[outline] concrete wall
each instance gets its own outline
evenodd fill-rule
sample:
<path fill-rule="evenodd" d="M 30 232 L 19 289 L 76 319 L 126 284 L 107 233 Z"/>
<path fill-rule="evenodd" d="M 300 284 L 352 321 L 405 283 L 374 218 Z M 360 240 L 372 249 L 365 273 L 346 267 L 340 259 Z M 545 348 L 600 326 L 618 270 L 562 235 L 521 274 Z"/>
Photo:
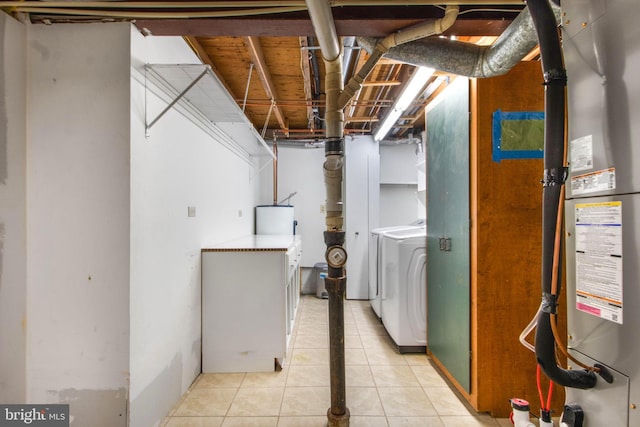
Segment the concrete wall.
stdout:
<path fill-rule="evenodd" d="M 278 202 L 294 192 L 298 193 L 291 198 L 290 202 L 294 207 L 294 216 L 298 221 L 297 234 L 302 235 L 303 251 L 301 266 L 306 267 L 313 267 L 314 263 L 324 262 L 325 245 L 323 238 L 323 233 L 325 229 L 325 214 L 322 210 L 326 202 L 326 194 L 323 171 L 324 155 L 324 148 L 298 148 L 280 144 L 278 148 Z M 260 204 L 273 204 L 273 169 L 270 165 L 263 169 L 260 175 L 261 184 L 260 193 Z"/>
<path fill-rule="evenodd" d="M 201 301 L 200 250 L 205 246 L 253 233 L 254 216 L 253 207 L 257 204 L 258 184 L 257 172 L 173 108 L 150 129 L 149 136 L 145 137 L 145 105 L 151 121 L 166 105 L 144 87 L 144 64 L 182 64 L 199 62 L 182 39 L 174 37 L 144 37 L 132 28 L 131 39 L 132 64 L 131 97 L 131 269 L 130 278 L 131 353 L 130 426 L 143 427 L 158 425 L 201 371 Z M 196 217 L 187 217 L 189 205 L 196 208 Z"/>
<path fill-rule="evenodd" d="M 200 372 L 200 248 L 252 232 L 259 185 L 257 171 L 172 109 L 145 138 L 146 109 L 160 111 L 166 104 L 145 89 L 144 63 L 197 63 L 197 59 L 181 38 L 144 38 L 128 23 L 41 26 L 21 24 L 0 14 L 1 53 L 0 166 L 0 402 L 70 403 L 72 426 L 158 426 Z M 187 217 L 187 207 L 196 207 L 196 217 Z"/>
<path fill-rule="evenodd" d="M 278 149 L 278 202 L 290 194 L 296 192 L 291 200 L 298 223 L 297 229 L 303 240 L 303 253 L 301 266 L 305 268 L 303 272 L 303 293 L 314 293 L 315 277 L 311 268 L 316 263 L 325 262 L 324 255 L 326 248 L 323 238 L 325 228 L 325 214 L 323 210 L 326 202 L 326 191 L 323 172 L 324 148 L 309 148 L 279 144 Z M 345 225 L 347 229 L 347 249 L 349 253 L 348 268 L 350 272 L 351 288 L 347 287 L 347 299 L 366 299 L 368 270 L 367 261 L 369 221 L 377 225 L 378 196 L 377 192 L 378 180 L 369 174 L 377 174 L 379 169 L 378 148 L 370 136 L 347 137 L 346 143 L 346 152 L 352 156 L 345 155 L 346 166 L 344 179 Z M 261 173 L 260 204 L 273 204 L 273 167 L 265 167 Z M 415 216 L 415 208 L 410 213 Z M 367 187 L 374 185 L 375 189 Z"/>
<path fill-rule="evenodd" d="M 0 402 L 13 403 L 25 402 L 26 392 L 26 213 L 26 54 L 26 27 L 0 11 L 0 368 Z"/>
<path fill-rule="evenodd" d="M 67 402 L 71 404 L 72 425 L 112 426 L 125 425 L 129 376 L 129 225 L 130 199 L 129 128 L 130 72 L 129 24 L 29 25 L 28 50 L 28 124 L 29 128 L 27 187 L 28 219 L 27 262 L 28 388 L 27 401 L 32 402 Z"/>

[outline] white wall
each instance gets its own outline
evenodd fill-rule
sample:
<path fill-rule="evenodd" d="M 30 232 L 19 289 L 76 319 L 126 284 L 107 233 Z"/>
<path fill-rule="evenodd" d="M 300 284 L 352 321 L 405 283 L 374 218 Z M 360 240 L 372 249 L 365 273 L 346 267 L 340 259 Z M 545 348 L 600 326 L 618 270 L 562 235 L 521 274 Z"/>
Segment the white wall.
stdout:
<path fill-rule="evenodd" d="M 380 227 L 409 224 L 417 220 L 419 216 L 417 189 L 416 185 L 407 185 L 403 184 L 395 185 L 384 184 L 380 186 Z"/>
<path fill-rule="evenodd" d="M 416 166 L 418 158 L 415 144 L 399 144 L 395 145 L 380 145 L 380 220 L 379 227 L 407 224 L 425 216 L 424 207 L 419 203 L 417 193 L 417 171 Z"/>
<path fill-rule="evenodd" d="M 415 144 L 395 144 L 391 145 L 380 145 L 380 183 L 409 184 L 417 184 L 416 166 L 417 158 Z"/>
<path fill-rule="evenodd" d="M 26 398 L 26 230 L 26 57 L 26 27 L 0 11 L 0 403 L 24 403 Z"/>
<path fill-rule="evenodd" d="M 125 426 L 129 363 L 129 117 L 129 24 L 54 25 L 29 25 L 28 50 L 29 67 L 28 84 L 28 233 L 27 248 L 28 290 L 28 349 L 27 402 L 71 402 L 72 426 Z"/>
<path fill-rule="evenodd" d="M 324 155 L 324 148 L 300 148 L 292 147 L 281 144 L 278 148 L 278 202 L 294 192 L 298 193 L 291 198 L 290 202 L 294 207 L 294 217 L 298 221 L 297 234 L 301 235 L 303 252 L 301 266 L 306 267 L 313 267 L 314 263 L 324 262 L 325 247 L 323 236 L 325 229 L 325 213 L 321 211 L 326 202 L 326 194 L 323 171 Z M 260 191 L 260 204 L 273 204 L 273 169 L 270 165 L 263 169 L 260 175 L 261 184 Z"/>
<path fill-rule="evenodd" d="M 253 233 L 254 219 L 253 207 L 257 204 L 258 184 L 257 172 L 173 109 L 160 119 L 150 130 L 149 137 L 145 138 L 145 94 L 152 119 L 166 104 L 144 89 L 144 63 L 199 63 L 197 59 L 182 39 L 175 37 L 143 37 L 132 27 L 131 164 L 131 367 L 130 414 L 132 427 L 157 426 L 201 371 L 201 298 L 200 251 L 202 247 Z M 188 205 L 196 208 L 196 217 L 187 217 Z"/>
<path fill-rule="evenodd" d="M 377 145 L 370 136 L 347 137 L 345 143 L 348 147 L 346 151 L 351 157 L 345 156 L 345 189 L 343 196 L 345 207 L 345 229 L 347 233 L 346 247 L 349 252 L 349 282 L 352 286 L 347 285 L 347 297 L 351 299 L 366 299 L 368 295 L 368 267 L 367 260 L 369 223 L 378 224 L 377 214 L 378 202 L 377 198 L 379 162 Z M 324 252 L 326 248 L 323 237 L 325 229 L 325 214 L 322 210 L 326 202 L 326 193 L 323 170 L 324 156 L 324 148 L 310 148 L 294 147 L 282 144 L 278 146 L 278 202 L 291 193 L 298 192 L 291 200 L 295 210 L 295 217 L 298 221 L 298 232 L 302 237 L 303 254 L 301 266 L 309 268 L 320 262 L 325 262 Z M 268 166 L 261 173 L 260 204 L 269 204 L 273 203 L 273 168 Z M 314 280 L 313 271 L 305 272 L 305 292 L 313 291 Z M 377 176 L 371 177 L 371 172 Z"/>

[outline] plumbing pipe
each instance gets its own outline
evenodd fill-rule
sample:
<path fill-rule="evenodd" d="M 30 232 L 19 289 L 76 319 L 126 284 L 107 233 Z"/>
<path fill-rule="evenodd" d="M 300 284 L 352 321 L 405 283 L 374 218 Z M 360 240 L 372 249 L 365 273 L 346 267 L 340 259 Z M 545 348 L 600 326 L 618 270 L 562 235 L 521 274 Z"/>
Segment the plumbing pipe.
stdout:
<path fill-rule="evenodd" d="M 376 43 L 369 51 L 370 56 L 367 61 L 351 79 L 340 96 L 339 104 L 343 109 L 354 95 L 361 87 L 364 80 L 378 62 L 383 55 L 396 46 L 433 35 L 442 33 L 452 26 L 458 16 L 459 8 L 457 5 L 450 5 L 446 7 L 444 17 L 436 20 L 430 20 L 420 24 L 391 34 Z"/>
<path fill-rule="evenodd" d="M 14 13 L 23 13 L 53 15 L 76 16 L 84 17 L 89 16 L 103 18 L 116 18 L 128 20 L 133 19 L 185 19 L 208 18 L 222 18 L 242 16 L 254 16 L 304 11 L 304 7 L 269 7 L 256 9 L 222 10 L 188 11 L 190 12 L 177 11 L 161 12 L 152 11 L 113 10 L 123 2 L 106 2 L 114 5 L 109 9 L 77 9 L 69 7 L 71 2 L 66 3 L 67 7 L 50 8 L 42 7 L 44 2 L 32 2 L 39 5 L 36 7 L 30 5 L 31 2 L 21 2 L 20 6 L 10 8 L 9 12 Z M 0 3 L 0 7 L 7 8 L 7 5 Z"/>
<path fill-rule="evenodd" d="M 338 105 L 338 98 L 343 89 L 342 66 L 342 53 L 331 11 L 329 1 L 306 0 L 309 13 L 321 50 L 325 65 L 325 90 L 326 96 L 325 119 L 325 128 L 327 139 L 325 146 L 325 161 L 323 166 L 326 190 L 326 230 L 323 235 L 326 246 L 325 258 L 328 266 L 328 275 L 325 279 L 325 287 L 328 293 L 329 307 L 330 375 L 331 405 L 327 411 L 328 425 L 332 427 L 349 427 L 350 413 L 346 405 L 345 355 L 344 346 L 344 298 L 346 286 L 345 266 L 348 254 L 344 248 L 345 236 L 343 229 L 343 208 L 342 193 L 344 146 L 344 117 L 343 106 Z"/>
<path fill-rule="evenodd" d="M 535 353 L 535 348 L 533 345 L 526 341 L 526 337 L 534 330 L 537 324 L 538 313 L 542 307 L 541 304 L 536 314 L 531 320 L 529 324 L 524 328 L 519 337 L 519 340 L 522 345 L 531 351 Z"/>
<path fill-rule="evenodd" d="M 542 306 L 538 315 L 535 342 L 536 357 L 539 365 L 550 380 L 563 386 L 584 389 L 593 388 L 596 383 L 596 375 L 590 371 L 566 370 L 557 365 L 554 339 L 550 317 L 556 313 L 556 302 L 559 291 L 559 278 L 556 295 L 552 293 L 553 277 L 560 278 L 561 264 L 553 262 L 554 250 L 560 251 L 555 242 L 556 235 L 559 231 L 557 220 L 562 191 L 566 177 L 565 158 L 565 112 L 566 78 L 556 20 L 549 0 L 528 0 L 528 6 L 539 41 L 545 85 L 544 169 L 543 192 L 542 247 Z"/>
<path fill-rule="evenodd" d="M 418 66 L 423 66 L 467 77 L 491 77 L 501 75 L 506 73 L 524 58 L 538 43 L 529 10 L 525 8 L 520 13 L 504 31 L 498 39 L 490 46 L 480 46 L 470 43 L 441 38 L 427 38 L 407 43 L 391 48 L 386 52 L 385 57 Z M 371 54 L 375 50 L 376 38 L 358 37 L 358 44 Z M 554 7 L 554 12 L 557 21 L 561 20 L 559 7 Z"/>

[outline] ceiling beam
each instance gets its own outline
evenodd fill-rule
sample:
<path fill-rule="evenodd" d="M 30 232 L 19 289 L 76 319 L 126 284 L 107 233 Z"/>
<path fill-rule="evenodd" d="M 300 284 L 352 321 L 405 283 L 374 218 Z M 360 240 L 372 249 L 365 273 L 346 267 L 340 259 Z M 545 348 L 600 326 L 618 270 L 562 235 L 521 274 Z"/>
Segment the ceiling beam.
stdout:
<path fill-rule="evenodd" d="M 237 18 L 213 18 L 209 19 L 136 19 L 135 26 L 157 36 L 178 35 L 205 36 L 209 37 L 222 36 L 301 36 L 314 37 L 315 33 L 310 19 L 259 19 Z M 349 36 L 384 37 L 405 28 L 424 22 L 424 19 L 407 18 L 399 19 L 368 19 L 351 18 L 347 19 L 335 19 L 335 25 L 338 36 Z M 507 19 L 459 19 L 443 34 L 447 35 L 470 36 L 499 36 L 512 21 Z"/>
<path fill-rule="evenodd" d="M 288 128 L 288 124 L 280 108 L 276 103 L 277 95 L 271 76 L 267 67 L 265 59 L 260 42 L 256 37 L 249 36 L 244 38 L 245 43 L 263 86 L 267 96 L 271 101 L 273 105 L 273 111 L 280 127 L 286 131 Z"/>

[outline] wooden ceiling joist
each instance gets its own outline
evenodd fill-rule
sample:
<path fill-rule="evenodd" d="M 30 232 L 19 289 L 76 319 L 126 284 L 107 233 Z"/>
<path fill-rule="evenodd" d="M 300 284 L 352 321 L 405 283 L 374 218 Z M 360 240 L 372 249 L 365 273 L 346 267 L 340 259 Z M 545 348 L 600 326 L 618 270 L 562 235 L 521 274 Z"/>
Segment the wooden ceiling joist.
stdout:
<path fill-rule="evenodd" d="M 207 53 L 205 48 L 202 45 L 197 39 L 196 37 L 187 36 L 183 38 L 192 48 L 205 65 L 206 64 L 210 66 L 212 71 L 218 78 L 222 85 L 224 86 L 228 93 L 233 93 L 227 83 L 223 78 L 222 74 L 218 71 L 210 57 Z"/>
<path fill-rule="evenodd" d="M 273 104 L 273 112 L 282 130 L 287 130 L 288 126 L 287 121 L 276 102 L 277 96 L 273 82 L 267 66 L 260 42 L 256 37 L 249 36 L 244 38 L 245 44 L 251 57 L 266 94 Z"/>

